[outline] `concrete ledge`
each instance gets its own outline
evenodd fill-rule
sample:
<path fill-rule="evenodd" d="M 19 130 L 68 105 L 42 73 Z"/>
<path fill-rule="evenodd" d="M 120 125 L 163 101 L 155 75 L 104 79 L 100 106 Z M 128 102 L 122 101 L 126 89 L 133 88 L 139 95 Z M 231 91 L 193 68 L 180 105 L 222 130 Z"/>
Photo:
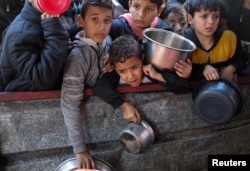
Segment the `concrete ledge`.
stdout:
<path fill-rule="evenodd" d="M 46 91 L 26 92 L 0 92 L 0 102 L 19 101 L 34 100 L 47 99 L 51 99 L 60 98 L 60 90 L 54 90 L 52 91 Z M 165 87 L 159 84 L 154 84 L 150 83 L 148 84 L 144 84 L 138 87 L 133 87 L 125 85 L 126 86 L 119 86 L 116 90 L 120 93 L 137 93 L 148 92 L 165 91 Z M 250 77 L 244 76 L 238 78 L 238 85 L 250 85 Z M 87 88 L 83 93 L 87 96 L 92 96 L 93 94 L 92 90 L 91 88 Z M 197 84 L 197 82 L 190 82 L 191 86 L 191 87 L 195 87 Z"/>
<path fill-rule="evenodd" d="M 95 96 L 88 96 L 82 103 L 82 111 L 85 122 L 83 126 L 86 130 L 85 136 L 92 155 L 99 157 L 111 163 L 116 171 L 140 171 L 192 170 L 206 170 L 207 166 L 207 154 L 250 154 L 250 148 L 249 144 L 250 138 L 250 85 L 242 84 L 240 87 L 243 94 L 244 102 L 242 111 L 227 124 L 216 126 L 210 125 L 204 122 L 197 116 L 193 113 L 191 93 L 177 95 L 165 92 L 128 93 L 123 95 L 125 99 L 134 104 L 151 124 L 157 134 L 157 138 L 153 146 L 144 153 L 136 155 L 130 154 L 123 150 L 118 140 L 119 133 L 124 128 L 127 123 L 123 119 L 121 109 L 114 110 Z M 60 163 L 69 158 L 74 157 L 68 138 L 61 111 L 59 98 L 48 99 L 0 102 L 0 138 L 1 152 L 0 156 L 2 163 L 0 163 L 0 170 L 12 171 L 16 170 L 21 171 L 50 171 L 55 169 Z"/>

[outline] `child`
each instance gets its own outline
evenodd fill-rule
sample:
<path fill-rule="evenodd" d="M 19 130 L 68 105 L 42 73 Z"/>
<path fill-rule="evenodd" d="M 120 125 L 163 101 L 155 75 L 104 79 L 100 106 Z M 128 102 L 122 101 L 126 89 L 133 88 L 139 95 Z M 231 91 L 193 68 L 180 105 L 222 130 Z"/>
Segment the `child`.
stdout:
<path fill-rule="evenodd" d="M 170 3 L 172 4 L 168 4 L 164 9 L 160 16 L 161 19 L 165 22 L 172 26 L 174 30 L 177 34 L 182 34 L 184 30 L 188 27 L 187 18 L 187 13 L 185 9 L 181 4 L 177 3 Z"/>
<path fill-rule="evenodd" d="M 67 57 L 68 37 L 67 31 L 62 24 L 59 18 L 59 15 L 51 14 L 42 11 L 37 4 L 37 0 L 27 0 L 20 14 L 16 17 L 8 28 L 2 43 L 0 60 L 0 91 L 30 91 L 47 90 L 60 88 L 61 72 L 65 61 Z"/>
<path fill-rule="evenodd" d="M 131 13 L 126 13 L 120 16 L 120 18 L 113 20 L 112 26 L 110 32 L 110 36 L 111 36 L 113 40 L 118 37 L 125 34 L 130 35 L 131 35 L 137 40 L 141 39 L 143 37 L 142 30 L 146 28 L 159 28 L 168 30 L 172 30 L 172 27 L 168 25 L 159 18 L 158 17 L 161 13 L 163 9 L 164 0 L 130 0 L 129 3 L 129 12 Z"/>
<path fill-rule="evenodd" d="M 68 60 L 65 65 L 63 81 L 61 93 L 61 102 L 62 110 L 69 137 L 80 168 L 94 168 L 94 162 L 88 151 L 84 141 L 84 133 L 82 129 L 83 124 L 82 115 L 80 111 L 80 105 L 83 98 L 83 91 L 86 86 L 93 86 L 101 73 L 101 69 L 103 66 L 103 58 L 107 53 L 112 43 L 111 39 L 108 35 L 112 22 L 113 14 L 113 7 L 112 0 L 86 0 L 82 3 L 81 14 L 78 18 L 79 24 L 85 29 L 77 34 L 78 40 L 73 41 L 73 48 L 68 56 Z"/>
<path fill-rule="evenodd" d="M 185 78 L 188 78 L 191 73 L 191 65 L 185 64 L 187 63 L 178 64 L 177 71 L 182 72 L 182 69 L 186 67 L 184 75 L 178 75 L 178 73 L 163 72 L 155 70 L 151 64 L 143 66 L 143 55 L 139 43 L 131 36 L 121 36 L 114 40 L 109 52 L 109 59 L 115 70 L 109 73 L 110 72 L 105 73 L 96 83 L 93 89 L 95 95 L 96 95 L 109 104 L 114 108 L 120 107 L 123 111 L 124 115 L 124 119 L 134 122 L 139 122 L 141 119 L 140 115 L 135 107 L 129 103 L 125 101 L 115 89 L 120 83 L 124 82 L 132 87 L 136 87 L 146 82 L 151 82 L 151 80 L 157 81 L 165 86 L 167 91 L 178 93 L 185 92 L 189 90 L 189 81 Z"/>
<path fill-rule="evenodd" d="M 240 47 L 237 43 L 237 39 L 235 35 L 232 31 L 227 30 L 223 31 L 218 28 L 220 20 L 220 16 L 222 5 L 221 1 L 217 0 L 187 0 L 185 4 L 185 9 L 187 9 L 188 15 L 188 20 L 191 27 L 186 29 L 183 35 L 193 41 L 197 45 L 197 49 L 192 53 L 191 58 L 193 65 L 193 67 L 191 79 L 198 80 L 204 79 L 209 80 L 217 80 L 222 77 L 235 82 L 237 81 L 237 73 L 239 73 L 245 65 L 245 55 Z"/>

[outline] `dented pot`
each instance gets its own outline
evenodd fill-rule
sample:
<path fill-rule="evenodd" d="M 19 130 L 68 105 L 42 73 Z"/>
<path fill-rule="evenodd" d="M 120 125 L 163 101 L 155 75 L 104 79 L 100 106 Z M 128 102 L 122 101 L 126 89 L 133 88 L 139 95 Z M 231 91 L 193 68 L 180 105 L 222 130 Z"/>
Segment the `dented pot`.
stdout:
<path fill-rule="evenodd" d="M 126 150 L 131 153 L 141 153 L 145 151 L 149 146 L 153 144 L 155 137 L 154 131 L 153 130 L 149 124 L 145 121 L 143 120 L 139 123 L 135 123 L 131 122 L 124 128 L 120 134 L 120 141 L 123 145 Z"/>

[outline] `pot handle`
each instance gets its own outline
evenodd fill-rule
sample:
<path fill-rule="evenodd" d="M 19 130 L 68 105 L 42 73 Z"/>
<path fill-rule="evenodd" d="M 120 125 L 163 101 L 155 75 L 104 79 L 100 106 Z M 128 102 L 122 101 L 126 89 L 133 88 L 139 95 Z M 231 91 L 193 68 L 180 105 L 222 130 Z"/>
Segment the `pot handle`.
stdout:
<path fill-rule="evenodd" d="M 145 46 L 144 45 L 146 44 L 147 40 L 145 37 L 141 37 L 143 38 L 139 38 L 138 41 L 139 44 L 141 48 L 142 53 L 145 54 Z"/>

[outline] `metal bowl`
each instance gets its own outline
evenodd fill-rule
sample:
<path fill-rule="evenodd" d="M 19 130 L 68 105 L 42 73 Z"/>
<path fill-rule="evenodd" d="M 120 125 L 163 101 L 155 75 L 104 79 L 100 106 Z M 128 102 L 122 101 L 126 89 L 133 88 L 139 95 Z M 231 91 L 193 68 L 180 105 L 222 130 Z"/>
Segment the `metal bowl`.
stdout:
<path fill-rule="evenodd" d="M 243 103 L 242 96 L 241 92 L 237 85 L 230 81 L 222 78 L 220 80 L 216 81 L 207 81 L 205 80 L 201 82 L 193 92 L 194 111 L 201 119 L 210 124 L 223 124 L 231 120 L 234 116 L 240 112 Z"/>
<path fill-rule="evenodd" d="M 67 160 L 58 165 L 56 169 L 54 170 L 57 171 L 72 171 L 78 168 L 78 162 L 77 162 L 76 158 L 71 158 Z M 114 170 L 110 164 L 103 160 L 98 158 L 93 157 L 93 159 L 95 163 L 96 168 L 95 169 L 103 171 L 114 171 Z"/>
<path fill-rule="evenodd" d="M 154 131 L 153 130 L 149 124 L 146 121 L 142 120 L 141 123 L 137 123 L 131 122 L 124 128 L 120 134 L 120 138 L 119 136 L 120 141 L 128 152 L 133 153 L 141 153 L 145 151 L 149 146 L 153 144 L 155 137 Z"/>
<path fill-rule="evenodd" d="M 167 70 L 174 71 L 174 65 L 181 60 L 185 61 L 190 55 L 190 52 L 194 51 L 196 49 L 196 45 L 190 40 L 176 33 L 170 31 L 154 28 L 148 28 L 144 30 L 143 31 L 143 37 L 144 35 L 143 42 L 145 55 L 145 59 L 146 63 L 149 63 L 156 67 L 157 69 L 162 70 Z"/>

